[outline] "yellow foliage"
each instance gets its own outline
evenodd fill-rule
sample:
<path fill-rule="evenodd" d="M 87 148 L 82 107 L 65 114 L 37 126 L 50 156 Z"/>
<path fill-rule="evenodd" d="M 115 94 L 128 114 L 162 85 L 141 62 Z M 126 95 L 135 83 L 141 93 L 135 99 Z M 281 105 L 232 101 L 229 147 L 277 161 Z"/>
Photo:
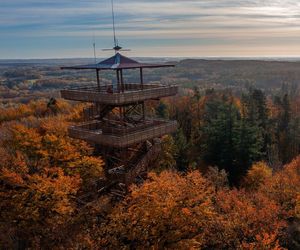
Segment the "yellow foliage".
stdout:
<path fill-rule="evenodd" d="M 254 190 L 258 189 L 260 185 L 261 185 L 268 179 L 272 177 L 272 170 L 270 167 L 269 168 L 265 162 L 257 162 L 249 169 L 244 181 L 244 184 L 246 188 L 250 190 Z"/>
<path fill-rule="evenodd" d="M 70 197 L 71 195 L 75 195 L 78 190 L 80 182 L 79 176 L 72 177 L 64 175 L 63 171 L 59 168 L 54 168 L 50 169 L 45 169 L 44 173 L 40 175 L 36 174 L 29 177 L 29 183 L 30 181 L 29 188 L 27 191 L 31 193 L 31 202 L 38 206 L 34 209 L 45 209 L 49 213 L 54 212 L 60 215 L 63 215 L 72 213 L 74 209 L 71 202 Z"/>
<path fill-rule="evenodd" d="M 80 159 L 73 161 L 69 163 L 68 167 L 72 169 L 72 172 L 77 173 L 79 173 L 83 182 L 83 186 L 82 189 L 86 191 L 95 189 L 95 183 L 100 180 L 105 178 L 104 168 L 104 163 L 102 159 L 98 157 L 86 156 L 85 156 Z"/>
<path fill-rule="evenodd" d="M 4 141 L 4 146 L 14 150 L 14 152 L 20 151 L 25 154 L 30 158 L 34 158 L 35 159 L 41 157 L 41 146 L 42 148 L 41 142 L 42 138 L 39 134 L 37 130 L 34 128 L 29 128 L 21 124 L 13 124 L 12 126 L 8 128 L 8 129 L 11 134 L 11 138 L 8 139 Z"/>
<path fill-rule="evenodd" d="M 158 172 L 160 172 L 167 169 L 172 169 L 176 165 L 176 161 L 174 158 L 174 157 L 176 153 L 176 148 L 173 137 L 169 135 L 167 135 L 162 138 L 162 144 L 161 142 L 162 148 L 158 157 L 157 164 L 156 163 L 157 167 L 154 169 Z"/>
<path fill-rule="evenodd" d="M 67 136 L 67 129 L 69 124 L 65 121 L 65 117 L 61 115 L 59 115 L 55 117 L 48 117 L 40 121 L 40 126 L 41 132 L 46 134 L 47 133 L 54 134 L 58 136 Z"/>
<path fill-rule="evenodd" d="M 46 134 L 43 138 L 42 142 L 43 144 L 43 155 L 44 157 L 49 159 L 50 160 L 50 164 L 54 166 L 65 166 L 64 164 L 68 162 L 73 161 L 80 158 L 81 156 L 80 152 L 79 151 L 76 147 L 77 146 L 71 143 L 71 142 L 67 137 L 57 136 L 53 134 Z"/>

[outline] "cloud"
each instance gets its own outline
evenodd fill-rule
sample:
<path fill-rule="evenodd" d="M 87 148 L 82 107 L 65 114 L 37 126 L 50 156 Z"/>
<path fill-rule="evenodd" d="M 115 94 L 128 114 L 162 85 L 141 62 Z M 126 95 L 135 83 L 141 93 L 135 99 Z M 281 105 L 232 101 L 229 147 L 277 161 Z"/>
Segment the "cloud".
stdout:
<path fill-rule="evenodd" d="M 171 0 L 115 0 L 116 21 L 118 37 L 122 43 L 134 46 L 141 46 L 152 52 L 159 43 L 163 44 L 167 41 L 177 48 L 190 54 L 190 47 L 211 46 L 219 46 L 221 52 L 222 47 L 231 45 L 241 49 L 242 54 L 246 43 L 254 49 L 262 46 L 277 47 L 274 53 L 281 49 L 286 44 L 296 48 L 299 43 L 300 25 L 300 1 L 296 0 Z M 109 0 L 87 0 L 83 1 L 65 0 L 11 0 L 2 4 L 0 11 L 0 34 L 6 38 L 0 41 L 0 54 L 7 54 L 5 46 L 10 46 L 8 40 L 13 39 L 39 41 L 51 39 L 59 49 L 58 41 L 63 41 L 60 48 L 64 48 L 73 41 L 74 50 L 81 51 L 86 44 L 81 41 L 88 41 L 94 32 L 101 46 L 109 46 L 111 42 L 111 9 Z M 172 54 L 175 50 L 168 49 L 163 50 L 168 54 Z M 37 49 L 42 48 L 45 44 L 36 43 Z"/>

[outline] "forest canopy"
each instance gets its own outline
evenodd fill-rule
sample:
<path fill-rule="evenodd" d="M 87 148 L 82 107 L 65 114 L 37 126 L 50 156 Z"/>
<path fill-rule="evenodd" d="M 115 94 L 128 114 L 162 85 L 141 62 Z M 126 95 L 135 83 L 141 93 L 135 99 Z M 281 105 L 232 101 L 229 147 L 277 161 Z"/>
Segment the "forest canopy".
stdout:
<path fill-rule="evenodd" d="M 0 248 L 8 249 L 222 249 L 296 249 L 300 247 L 299 235 L 300 215 L 300 100 L 296 82 L 298 74 L 274 76 L 278 81 L 268 88 L 268 83 L 264 81 L 261 66 L 248 62 L 237 64 L 237 68 L 226 77 L 223 62 L 211 62 L 197 61 L 193 75 L 183 70 L 194 62 L 187 60 L 180 62 L 178 73 L 163 80 L 172 83 L 178 79 L 183 82 L 180 94 L 173 98 L 149 102 L 147 112 L 154 116 L 178 120 L 178 130 L 173 134 L 162 137 L 162 150 L 144 182 L 132 184 L 128 193 L 117 202 L 111 194 L 107 194 L 100 189 L 101 183 L 106 181 L 105 162 L 92 145 L 68 136 L 67 127 L 83 120 L 82 111 L 86 104 L 67 102 L 58 98 L 49 100 L 49 96 L 63 85 L 70 86 L 73 79 L 63 77 L 58 81 L 44 80 L 36 75 L 42 68 L 34 68 L 26 74 L 14 75 L 12 68 L 2 75 L 5 79 L 0 86 L 11 92 L 31 94 L 34 98 L 17 99 L 3 95 L 0 112 Z M 230 78 L 236 82 L 237 77 L 246 82 L 249 76 L 260 80 L 253 84 L 227 86 L 226 81 Z M 16 77 L 27 77 L 25 86 Z M 294 68 L 294 64 L 285 64 L 286 69 Z M 213 66 L 211 72 L 201 64 Z M 255 77 L 250 74 L 254 68 L 258 72 Z M 275 72 L 266 66 L 269 76 Z M 158 72 L 153 81 L 162 79 Z M 217 85 L 210 85 L 211 81 L 216 81 Z M 215 78 L 208 79 L 214 73 Z M 81 75 L 81 80 L 88 76 Z M 185 79 L 178 77 L 181 73 Z"/>

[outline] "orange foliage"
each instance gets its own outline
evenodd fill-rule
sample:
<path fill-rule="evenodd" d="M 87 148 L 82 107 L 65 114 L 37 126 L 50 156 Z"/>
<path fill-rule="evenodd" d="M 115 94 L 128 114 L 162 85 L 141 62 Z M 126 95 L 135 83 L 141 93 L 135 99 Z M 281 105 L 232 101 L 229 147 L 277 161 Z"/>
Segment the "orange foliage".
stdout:
<path fill-rule="evenodd" d="M 21 110 L 17 115 L 21 121 L 6 122 L 1 125 L 0 152 L 0 237 L 0 248 L 12 248 L 18 244 L 36 249 L 45 246 L 55 241 L 55 237 L 62 237 L 62 228 L 66 227 L 78 210 L 76 199 L 77 193 L 93 189 L 96 181 L 104 178 L 103 163 L 102 159 L 91 156 L 93 150 L 87 143 L 69 138 L 67 134 L 67 128 L 70 119 L 74 119 L 74 115 L 65 114 L 49 115 L 42 117 L 29 116 L 35 112 L 39 112 L 44 106 L 39 107 L 36 102 L 17 108 Z M 67 108 L 65 102 L 58 102 L 58 107 Z M 5 116 L 8 120 L 13 117 Z"/>
<path fill-rule="evenodd" d="M 120 203 L 113 207 L 109 197 L 101 197 L 82 207 L 77 201 L 78 196 L 97 191 L 97 182 L 105 178 L 102 159 L 92 155 L 93 150 L 87 143 L 69 138 L 67 134 L 67 127 L 73 120 L 79 120 L 81 116 L 79 106 L 72 106 L 65 102 L 58 101 L 54 112 L 47 110 L 45 103 L 35 102 L 5 111 L 1 110 L 1 119 L 0 158 L 0 248 L 14 248 L 16 242 L 23 241 L 28 248 L 34 249 L 51 247 L 77 249 L 150 249 L 270 249 L 282 249 L 281 245 L 287 242 L 286 230 L 288 218 L 300 218 L 300 156 L 281 170 L 273 173 L 265 163 L 255 163 L 245 177 L 245 190 L 228 187 L 226 173 L 211 167 L 204 177 L 197 171 L 183 175 L 166 170 L 159 175 L 152 173 L 142 186 L 132 186 L 130 194 Z M 201 116 L 201 109 L 213 94 L 193 101 L 185 97 L 176 102 L 176 109 L 187 108 L 193 116 Z M 174 145 L 171 139 L 165 136 L 164 153 L 164 165 L 170 168 L 173 164 Z M 237 106 L 238 100 L 232 100 Z"/>
<path fill-rule="evenodd" d="M 216 211 L 219 216 L 213 226 L 213 230 L 211 230 L 210 238 L 210 242 L 213 242 L 215 248 L 219 248 L 223 247 L 228 248 L 237 248 L 246 243 L 250 244 L 256 242 L 255 238 L 259 235 L 268 234 L 275 234 L 274 245 L 281 235 L 283 229 L 286 225 L 284 221 L 280 219 L 280 206 L 276 205 L 276 203 L 259 193 L 256 193 L 252 195 L 242 190 L 238 190 L 234 189 L 229 191 L 221 191 L 217 193 L 215 201 L 216 201 L 215 206 Z"/>
<path fill-rule="evenodd" d="M 280 218 L 281 207 L 267 197 L 260 193 L 251 194 L 242 190 L 232 189 L 223 189 L 216 192 L 214 186 L 196 171 L 184 176 L 171 172 L 164 172 L 159 176 L 151 173 L 150 179 L 141 187 L 133 187 L 130 195 L 125 201 L 113 210 L 106 223 L 99 232 L 98 238 L 100 246 L 111 248 L 128 248 L 132 247 L 136 249 L 155 248 L 187 249 L 191 248 L 216 249 L 237 249 L 245 247 L 249 249 L 259 246 L 265 246 L 261 249 L 279 249 L 279 239 L 284 236 L 285 221 Z"/>
<path fill-rule="evenodd" d="M 40 238 L 47 237 L 54 233 L 57 227 L 65 222 L 74 211 L 73 198 L 80 186 L 80 180 L 79 176 L 66 176 L 60 168 L 52 168 L 50 169 L 44 169 L 43 172 L 31 175 L 14 173 L 6 169 L 2 169 L 0 173 L 0 180 L 5 185 L 1 187 L 0 198 L 1 220 L 12 230 L 11 233 L 21 239 L 25 240 L 39 236 Z M 10 238 L 5 237 L 5 242 L 8 246 L 12 243 L 9 242 Z M 5 236 L 6 232 L 0 232 Z"/>
<path fill-rule="evenodd" d="M 286 165 L 282 170 L 275 173 L 272 178 L 268 179 L 266 183 L 257 191 L 262 193 L 266 196 L 275 201 L 278 205 L 282 207 L 282 212 L 287 216 L 295 216 L 295 209 L 297 202 L 298 197 L 300 193 L 300 156 L 299 156 L 290 163 L 291 164 Z"/>
<path fill-rule="evenodd" d="M 243 242 L 241 248 L 247 250 L 254 250 L 258 249 L 263 250 L 281 250 L 286 249 L 279 245 L 279 241 L 275 238 L 277 238 L 277 235 L 273 233 L 274 234 L 271 234 L 265 233 L 261 235 L 257 235 L 255 238 L 255 242 L 251 243 L 249 243 Z"/>
<path fill-rule="evenodd" d="M 0 108 L 0 123 L 4 122 L 20 120 L 31 116 L 38 117 L 46 117 L 58 114 L 62 114 L 66 116 L 66 119 L 71 120 L 79 120 L 81 117 L 81 113 L 82 109 L 85 104 L 80 104 L 72 106 L 67 102 L 61 99 L 57 99 L 55 105 L 55 112 L 47 106 L 47 100 L 40 100 L 32 101 L 27 104 L 21 104 L 6 108 Z"/>
<path fill-rule="evenodd" d="M 296 202 L 295 213 L 296 217 L 300 219 L 300 194 L 298 194 Z"/>
<path fill-rule="evenodd" d="M 101 243 L 110 248 L 120 248 L 131 245 L 138 249 L 153 248 L 166 246 L 173 247 L 180 246 L 186 248 L 196 245 L 200 247 L 203 241 L 202 234 L 213 216 L 211 199 L 213 189 L 209 186 L 207 181 L 197 172 L 192 173 L 185 177 L 182 177 L 177 174 L 170 172 L 163 172 L 160 176 L 153 174 L 150 175 L 150 180 L 140 187 L 133 186 L 131 195 L 121 204 L 114 209 L 108 219 L 108 223 L 104 231 L 100 232 L 102 238 Z"/>

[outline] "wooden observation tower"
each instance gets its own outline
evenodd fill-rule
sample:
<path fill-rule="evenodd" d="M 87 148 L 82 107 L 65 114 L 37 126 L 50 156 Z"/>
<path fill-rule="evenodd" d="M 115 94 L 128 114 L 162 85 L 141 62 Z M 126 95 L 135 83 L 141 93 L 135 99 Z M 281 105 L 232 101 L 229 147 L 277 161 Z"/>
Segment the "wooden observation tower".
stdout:
<path fill-rule="evenodd" d="M 81 139 L 95 145 L 96 151 L 101 154 L 105 161 L 105 171 L 109 186 L 119 186 L 124 190 L 130 184 L 139 180 L 147 171 L 152 162 L 156 159 L 161 149 L 160 138 L 164 135 L 174 132 L 177 128 L 177 122 L 164 119 L 160 119 L 147 116 L 146 111 L 147 110 L 146 103 L 151 100 L 158 100 L 164 97 L 177 95 L 178 87 L 175 85 L 151 84 L 144 84 L 143 69 L 148 68 L 174 67 L 174 64 L 157 64 L 141 63 L 120 54 L 122 47 L 120 47 L 116 38 L 114 9 L 113 0 L 111 0 L 113 28 L 114 48 L 109 50 L 114 50 L 115 55 L 107 59 L 95 64 L 66 67 L 61 69 L 90 70 L 95 70 L 97 79 L 96 84 L 89 86 L 85 86 L 74 89 L 62 90 L 60 95 L 65 99 L 90 103 L 89 107 L 83 110 L 85 122 L 69 128 L 69 135 L 74 138 Z M 139 83 L 125 83 L 123 75 L 124 70 L 139 70 L 140 79 Z M 99 74 L 104 71 L 115 71 L 116 78 L 111 84 L 101 83 Z M 95 42 L 94 44 L 94 55 L 95 53 Z"/>
<path fill-rule="evenodd" d="M 96 71 L 97 81 L 93 86 L 86 86 L 73 89 L 61 90 L 61 96 L 65 99 L 90 103 L 90 106 L 83 110 L 85 122 L 69 128 L 69 134 L 71 137 L 84 140 L 95 145 L 96 149 L 104 158 L 106 162 L 105 170 L 107 178 L 112 181 L 126 186 L 135 181 L 145 173 L 147 172 L 149 165 L 157 156 L 161 148 L 159 137 L 176 131 L 177 125 L 176 121 L 147 117 L 146 106 L 147 101 L 152 100 L 158 100 L 164 97 L 173 96 L 177 94 L 178 87 L 176 85 L 148 84 L 144 83 L 143 74 L 143 69 L 150 68 L 172 67 L 175 65 L 169 64 L 156 64 L 140 63 L 122 55 L 117 50 L 115 55 L 96 64 L 67 67 L 63 67 L 63 69 L 69 69 L 82 70 L 87 69 Z M 139 70 L 140 79 L 139 83 L 125 83 L 123 75 L 123 71 L 133 69 Z M 101 83 L 99 73 L 106 70 L 114 71 L 116 75 L 115 83 L 107 84 Z"/>

